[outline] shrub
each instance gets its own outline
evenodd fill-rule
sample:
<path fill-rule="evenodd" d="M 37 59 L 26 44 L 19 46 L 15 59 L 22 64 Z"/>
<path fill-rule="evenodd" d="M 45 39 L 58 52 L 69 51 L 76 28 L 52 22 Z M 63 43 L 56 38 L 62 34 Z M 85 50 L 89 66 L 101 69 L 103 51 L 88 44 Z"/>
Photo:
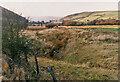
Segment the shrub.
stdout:
<path fill-rule="evenodd" d="M 66 26 L 76 26 L 77 21 L 76 23 L 76 21 L 65 21 L 63 25 Z"/>
<path fill-rule="evenodd" d="M 48 33 L 41 36 L 39 33 L 38 37 L 40 38 L 39 42 L 41 39 L 42 43 L 44 43 L 42 47 L 41 46 L 42 50 L 41 48 L 41 53 L 44 53 L 40 56 L 47 57 L 57 59 L 59 59 L 63 56 L 59 53 L 65 49 L 66 45 L 70 35 L 68 31 L 66 30 L 62 32 L 60 31 L 55 30 L 55 31 L 50 32 L 50 34 L 48 31 Z M 39 45 L 38 43 L 37 47 Z"/>
<path fill-rule="evenodd" d="M 47 23 L 46 26 L 48 28 L 54 28 L 52 27 L 57 26 L 57 24 L 53 23 Z"/>

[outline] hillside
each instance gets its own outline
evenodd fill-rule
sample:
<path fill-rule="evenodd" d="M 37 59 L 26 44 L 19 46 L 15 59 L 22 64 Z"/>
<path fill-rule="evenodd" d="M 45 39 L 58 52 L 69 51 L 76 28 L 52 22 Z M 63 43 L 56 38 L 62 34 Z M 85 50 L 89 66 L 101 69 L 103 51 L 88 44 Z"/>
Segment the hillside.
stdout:
<path fill-rule="evenodd" d="M 79 21 L 83 22 L 96 20 L 101 19 L 110 19 L 108 18 L 114 19 L 118 19 L 118 12 L 116 11 L 97 11 L 93 12 L 86 12 L 78 13 L 70 15 L 67 16 L 59 20 L 62 20 L 60 21 L 65 20 L 70 20 Z"/>
<path fill-rule="evenodd" d="M 117 61 L 118 55 L 118 37 L 117 28 L 113 28 L 95 29 L 75 29 L 57 28 L 53 28 L 51 29 L 38 30 L 34 31 L 30 30 L 25 30 L 24 34 L 25 33 L 33 38 L 39 38 L 38 40 L 42 43 L 37 45 L 37 46 L 41 46 L 40 53 L 37 57 L 39 65 L 40 65 L 46 68 L 47 70 L 47 66 L 51 66 L 56 76 L 59 80 L 117 80 L 117 65 L 118 59 Z M 46 72 L 40 69 L 41 71 L 42 77 L 41 75 L 41 80 L 50 80 L 52 79 L 50 75 L 49 76 L 49 72 L 50 71 Z M 30 63 L 33 67 L 35 66 L 34 57 L 30 57 L 29 61 Z M 37 32 L 37 37 L 36 35 Z"/>

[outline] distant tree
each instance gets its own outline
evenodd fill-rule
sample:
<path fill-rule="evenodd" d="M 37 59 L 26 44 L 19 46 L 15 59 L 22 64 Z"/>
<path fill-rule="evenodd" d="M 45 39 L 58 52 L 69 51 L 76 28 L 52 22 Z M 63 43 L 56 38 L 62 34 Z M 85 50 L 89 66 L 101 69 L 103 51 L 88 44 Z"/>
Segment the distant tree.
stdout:
<path fill-rule="evenodd" d="M 40 21 L 36 22 L 39 24 L 40 24 Z"/>
<path fill-rule="evenodd" d="M 44 26 L 42 25 L 46 23 L 43 21 L 41 21 L 41 26 Z"/>
<path fill-rule="evenodd" d="M 52 20 L 49 20 L 49 22 L 52 22 Z"/>
<path fill-rule="evenodd" d="M 65 21 L 64 19 L 62 22 L 62 25 L 64 25 Z"/>
<path fill-rule="evenodd" d="M 42 24 L 46 23 L 43 21 L 42 21 L 41 20 Z"/>
<path fill-rule="evenodd" d="M 47 23 L 46 26 L 48 28 L 52 28 L 56 26 L 58 24 L 52 23 Z"/>

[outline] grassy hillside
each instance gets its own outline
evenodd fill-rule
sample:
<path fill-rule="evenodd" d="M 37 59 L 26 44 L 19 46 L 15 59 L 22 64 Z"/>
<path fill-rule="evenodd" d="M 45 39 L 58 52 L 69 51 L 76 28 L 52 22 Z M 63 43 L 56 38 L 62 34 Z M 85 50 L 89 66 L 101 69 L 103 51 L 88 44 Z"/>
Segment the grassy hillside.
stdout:
<path fill-rule="evenodd" d="M 44 66 L 44 67 L 51 66 L 53 69 L 57 78 L 61 80 L 69 79 L 70 80 L 80 80 L 84 79 L 95 80 L 116 80 L 118 71 L 117 72 L 118 52 L 118 36 L 117 29 L 115 28 L 97 29 L 89 29 L 91 28 L 84 29 L 80 29 L 74 28 L 70 29 L 62 28 L 52 28 L 54 29 L 49 29 L 33 31 L 34 32 L 27 30 L 24 32 L 31 36 L 32 38 L 36 38 L 36 32 L 42 44 L 37 46 L 41 46 L 40 54 L 39 54 L 37 58 L 38 58 L 39 65 Z M 41 79 L 52 79 L 49 74 L 44 73 L 46 72 L 40 71 L 42 72 Z M 35 64 L 34 59 L 32 56 L 29 60 L 29 62 L 34 66 Z M 112 31 L 115 30 L 114 32 Z"/>
<path fill-rule="evenodd" d="M 114 19 L 118 19 L 118 11 L 98 11 L 94 12 L 86 12 L 78 13 L 70 15 L 67 16 L 59 20 L 72 20 L 84 22 L 87 21 L 91 21 L 101 19 L 107 19 L 111 18 Z"/>
<path fill-rule="evenodd" d="M 28 58 L 29 66 L 27 66 L 25 59 L 21 59 L 22 61 L 21 60 L 22 65 L 20 67 L 16 66 L 12 69 L 8 66 L 6 62 L 3 63 L 5 70 L 4 70 L 2 79 L 5 80 L 9 80 L 13 79 L 17 80 L 21 79 L 22 80 L 28 79 L 31 80 L 52 80 L 50 73 L 47 69 L 48 66 L 51 66 L 54 72 L 56 77 L 60 80 L 116 80 L 119 78 L 117 77 L 118 71 L 118 37 L 117 28 L 106 28 L 102 29 L 94 28 L 86 28 L 82 29 L 78 28 L 67 28 L 69 29 L 63 28 L 51 28 L 53 29 L 36 30 L 32 30 L 26 29 L 28 30 L 20 31 L 22 32 L 34 39 L 37 39 L 39 42 L 36 41 L 33 45 L 34 50 L 30 51 L 32 52 L 38 52 L 38 54 L 31 53 Z M 38 75 L 36 72 L 36 65 L 34 57 L 35 54 L 37 57 L 39 66 L 43 66 L 46 70 L 47 71 L 43 71 L 40 67 L 40 72 Z M 4 57 L 6 61 L 10 58 Z M 11 62 L 11 67 L 13 67 L 12 63 Z M 24 57 L 23 55 L 22 58 Z"/>

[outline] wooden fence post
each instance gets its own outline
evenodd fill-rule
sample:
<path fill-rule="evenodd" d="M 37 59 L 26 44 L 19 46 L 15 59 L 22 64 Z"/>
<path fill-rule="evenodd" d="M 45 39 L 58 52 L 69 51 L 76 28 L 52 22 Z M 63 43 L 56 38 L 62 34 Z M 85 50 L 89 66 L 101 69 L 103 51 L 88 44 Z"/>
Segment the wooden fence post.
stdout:
<path fill-rule="evenodd" d="M 57 82 L 57 78 L 56 78 L 54 73 L 51 67 L 49 66 L 48 65 L 48 70 L 49 70 L 54 82 Z"/>
<path fill-rule="evenodd" d="M 35 57 L 35 61 L 36 65 L 37 74 L 39 74 L 39 68 L 37 58 L 38 57 L 34 56 Z"/>

